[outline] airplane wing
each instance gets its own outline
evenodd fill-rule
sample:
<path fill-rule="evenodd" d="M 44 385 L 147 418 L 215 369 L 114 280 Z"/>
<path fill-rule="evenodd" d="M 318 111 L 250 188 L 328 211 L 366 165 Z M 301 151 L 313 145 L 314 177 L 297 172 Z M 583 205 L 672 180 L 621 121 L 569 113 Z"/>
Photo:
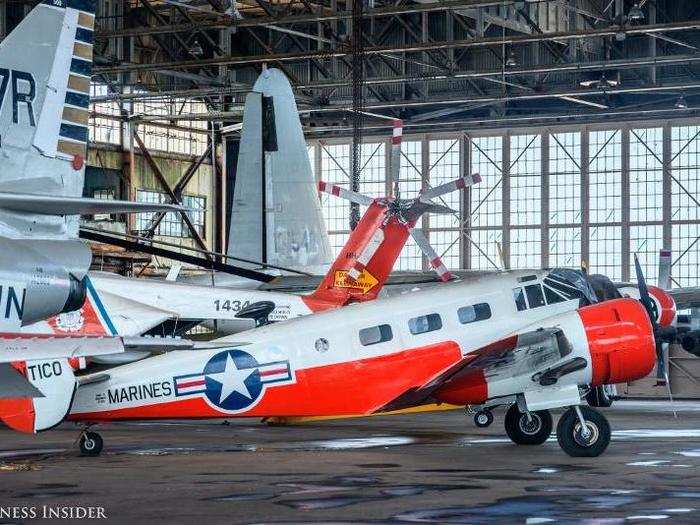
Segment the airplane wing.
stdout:
<path fill-rule="evenodd" d="M 104 213 L 156 212 L 160 211 L 167 212 L 187 211 L 186 208 L 171 204 L 165 204 L 98 199 L 75 197 L 60 197 L 45 195 L 28 194 L 5 192 L 0 192 L 0 208 L 13 211 L 42 215 L 90 215 Z"/>
<path fill-rule="evenodd" d="M 5 363 L 30 360 L 42 360 L 64 358 L 75 358 L 118 353 L 124 351 L 124 346 L 121 338 L 106 336 L 89 336 L 55 335 L 12 333 L 1 333 L 0 338 L 0 363 Z"/>
<path fill-rule="evenodd" d="M 582 363 L 576 358 L 553 366 L 572 351 L 571 345 L 560 328 L 542 328 L 537 330 L 510 336 L 480 348 L 464 356 L 462 360 L 441 372 L 422 386 L 407 390 L 382 407 L 376 412 L 387 412 L 437 402 L 432 396 L 437 390 L 470 388 L 483 390 L 486 395 L 487 384 L 492 385 L 500 381 L 526 376 L 536 387 L 552 385 L 562 375 L 580 369 Z"/>
<path fill-rule="evenodd" d="M 700 287 L 689 287 L 685 288 L 677 288 L 665 291 L 674 299 L 678 310 L 682 310 L 700 307 Z"/>

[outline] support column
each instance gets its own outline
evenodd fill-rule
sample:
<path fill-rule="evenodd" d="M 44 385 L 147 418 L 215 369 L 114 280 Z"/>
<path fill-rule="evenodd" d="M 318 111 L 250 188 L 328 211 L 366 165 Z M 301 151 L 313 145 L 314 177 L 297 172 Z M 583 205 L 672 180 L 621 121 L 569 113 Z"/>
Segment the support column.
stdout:
<path fill-rule="evenodd" d="M 472 267 L 471 260 L 471 248 L 469 240 L 471 236 L 471 193 L 472 195 L 471 187 L 467 187 L 461 192 L 460 221 L 460 268 L 469 269 Z M 466 134 L 462 134 L 460 141 L 460 160 L 461 174 L 465 176 L 473 174 L 471 163 L 471 138 Z"/>
<path fill-rule="evenodd" d="M 549 237 L 550 179 L 549 167 L 550 161 L 550 135 L 548 131 L 544 131 L 541 137 L 541 233 L 541 267 L 546 269 L 549 265 Z"/>
<path fill-rule="evenodd" d="M 589 240 L 590 230 L 590 178 L 589 174 L 590 164 L 590 139 L 589 130 L 586 126 L 581 133 L 581 206 L 582 217 L 581 234 L 581 262 L 588 268 L 590 265 L 590 244 Z"/>
<path fill-rule="evenodd" d="M 422 191 L 428 190 L 430 183 L 430 156 L 429 139 L 427 135 L 424 135 L 421 140 L 421 187 Z M 421 224 L 421 229 L 428 240 L 431 241 L 429 233 L 430 224 L 429 221 L 429 214 L 425 213 L 422 217 Z M 425 257 L 421 257 L 423 271 L 431 269 Z"/>
<path fill-rule="evenodd" d="M 672 128 L 670 122 L 665 122 L 663 126 L 662 147 L 662 159 L 663 163 L 662 184 L 662 218 L 663 222 L 662 231 L 662 248 L 671 250 L 673 245 L 672 214 L 672 142 L 671 140 Z"/>
<path fill-rule="evenodd" d="M 621 140 L 621 246 L 622 281 L 628 281 L 630 277 L 631 249 L 630 220 L 630 130 L 628 126 L 624 126 L 621 130 L 622 135 Z"/>
<path fill-rule="evenodd" d="M 510 269 L 510 209 L 511 205 L 510 192 L 510 174 L 511 162 L 510 133 L 506 133 L 502 138 L 502 233 L 502 240 L 501 244 L 502 256 L 502 263 L 505 269 Z"/>

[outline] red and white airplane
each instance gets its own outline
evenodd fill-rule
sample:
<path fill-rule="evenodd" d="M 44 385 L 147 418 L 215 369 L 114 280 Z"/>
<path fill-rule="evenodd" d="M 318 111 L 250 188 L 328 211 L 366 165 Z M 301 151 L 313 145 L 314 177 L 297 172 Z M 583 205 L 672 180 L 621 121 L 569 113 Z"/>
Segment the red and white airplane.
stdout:
<path fill-rule="evenodd" d="M 220 348 L 198 351 L 174 351 L 83 378 L 67 419 L 88 424 L 119 420 L 170 418 L 208 418 L 367 415 L 431 403 L 489 406 L 512 403 L 505 419 L 506 432 L 516 444 L 541 444 L 549 437 L 553 426 L 549 409 L 568 407 L 556 428 L 559 445 L 571 456 L 599 456 L 609 444 L 610 428 L 602 413 L 581 405 L 582 396 L 590 386 L 630 381 L 646 376 L 653 369 L 656 359 L 655 339 L 662 328 L 642 302 L 627 297 L 598 303 L 591 288 L 581 273 L 569 270 L 513 271 L 465 283 L 453 283 L 413 293 L 354 305 L 267 326 L 216 341 Z M 85 432 L 80 442 L 84 453 L 99 452 L 103 442 L 95 432 Z M 642 297 L 649 297 L 642 277 Z"/>
<path fill-rule="evenodd" d="M 195 351 L 174 351 L 78 378 L 78 387 L 67 419 L 87 425 L 80 439 L 81 452 L 95 456 L 102 450 L 102 438 L 88 426 L 106 421 L 169 418 L 200 418 L 326 416 L 368 415 L 434 403 L 445 403 L 489 409 L 496 405 L 511 404 L 504 421 L 507 434 L 517 444 L 541 444 L 550 436 L 553 422 L 549 409 L 569 407 L 559 421 L 556 434 L 561 447 L 572 456 L 599 456 L 609 444 L 610 427 L 602 414 L 580 403 L 590 387 L 634 380 L 649 374 L 657 359 L 657 350 L 675 316 L 673 301 L 660 288 L 649 291 L 640 270 L 638 275 L 640 299 L 620 298 L 600 302 L 586 275 L 573 269 L 511 271 L 334 309 L 251 330 L 211 342 L 207 348 Z M 310 298 L 317 306 L 329 303 L 348 292 L 336 285 L 335 272 L 372 271 L 386 276 L 391 265 L 382 258 L 401 249 L 395 240 L 407 237 L 416 214 L 433 205 L 423 199 L 407 201 L 389 199 L 373 202 L 362 220 L 376 225 L 374 229 L 356 228 L 348 244 L 357 248 L 344 250 L 320 288 Z"/>

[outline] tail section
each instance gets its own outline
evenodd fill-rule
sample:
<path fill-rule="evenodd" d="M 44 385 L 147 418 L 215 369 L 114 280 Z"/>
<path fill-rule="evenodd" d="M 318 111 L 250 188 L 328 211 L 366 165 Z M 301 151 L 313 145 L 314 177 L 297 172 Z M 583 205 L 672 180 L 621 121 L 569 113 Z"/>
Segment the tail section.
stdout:
<path fill-rule="evenodd" d="M 0 151 L 4 167 L 0 174 L 0 192 L 7 192 L 58 197 L 78 197 L 82 195 L 88 131 L 88 111 L 90 78 L 92 66 L 92 42 L 95 0 L 47 0 L 36 7 L 0 45 Z M 77 218 L 66 219 L 60 216 L 35 215 L 28 213 L 2 209 L 0 219 L 17 232 L 5 232 L 11 236 L 26 234 L 56 236 L 77 227 Z"/>
<path fill-rule="evenodd" d="M 314 177 L 294 97 L 288 81 L 282 72 L 276 69 L 268 69 L 262 73 L 247 98 L 233 192 L 228 255 L 296 268 L 328 267 L 332 260 L 332 253 L 321 211 Z"/>
<path fill-rule="evenodd" d="M 388 206 L 379 200 L 370 205 L 327 274 L 315 292 L 302 298 L 313 311 L 349 304 L 351 302 L 372 300 L 376 298 L 386 281 L 410 234 L 409 225 L 402 223 L 396 216 L 391 216 Z"/>

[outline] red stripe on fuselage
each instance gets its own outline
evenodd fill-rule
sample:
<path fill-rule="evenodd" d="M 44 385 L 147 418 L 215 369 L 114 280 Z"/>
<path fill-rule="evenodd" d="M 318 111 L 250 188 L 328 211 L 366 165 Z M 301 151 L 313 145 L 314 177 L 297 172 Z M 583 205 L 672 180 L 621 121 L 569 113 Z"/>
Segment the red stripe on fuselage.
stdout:
<path fill-rule="evenodd" d="M 451 366 L 460 361 L 462 357 L 459 345 L 455 342 L 450 341 L 376 357 L 300 370 L 295 371 L 296 383 L 266 387 L 260 402 L 246 412 L 232 414 L 218 410 L 209 405 L 202 395 L 190 398 L 134 407 L 69 415 L 68 420 L 94 422 L 125 419 L 194 418 L 293 416 L 362 415 L 374 412 L 409 389 L 421 387 Z"/>
<path fill-rule="evenodd" d="M 196 386 L 203 386 L 205 385 L 205 381 L 203 378 L 202 380 L 198 380 L 186 382 L 178 382 L 177 385 L 178 388 L 186 388 Z"/>
<path fill-rule="evenodd" d="M 260 371 L 259 373 L 261 377 L 265 377 L 278 374 L 287 373 L 287 368 L 280 368 L 271 370 L 264 371 Z"/>

